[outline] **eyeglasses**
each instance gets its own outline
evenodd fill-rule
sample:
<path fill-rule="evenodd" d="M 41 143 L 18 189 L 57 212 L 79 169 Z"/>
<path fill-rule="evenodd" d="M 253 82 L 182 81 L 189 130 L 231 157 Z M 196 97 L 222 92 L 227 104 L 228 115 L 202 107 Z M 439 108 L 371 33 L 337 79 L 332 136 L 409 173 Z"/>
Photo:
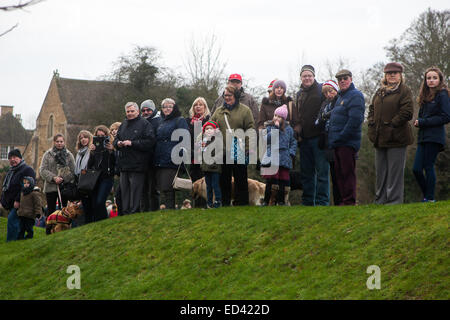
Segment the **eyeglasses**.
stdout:
<path fill-rule="evenodd" d="M 164 105 L 166 106 L 162 106 L 162 109 L 173 109 L 173 105 Z"/>
<path fill-rule="evenodd" d="M 337 78 L 338 82 L 343 81 L 347 81 L 349 77 L 347 76 L 342 76 L 344 77 L 339 77 Z"/>
<path fill-rule="evenodd" d="M 146 113 L 147 112 L 151 112 L 151 109 L 147 108 L 145 109 L 141 109 L 143 110 L 141 111 Z"/>
<path fill-rule="evenodd" d="M 231 97 L 234 95 L 232 94 L 225 94 L 222 96 L 227 97 Z"/>

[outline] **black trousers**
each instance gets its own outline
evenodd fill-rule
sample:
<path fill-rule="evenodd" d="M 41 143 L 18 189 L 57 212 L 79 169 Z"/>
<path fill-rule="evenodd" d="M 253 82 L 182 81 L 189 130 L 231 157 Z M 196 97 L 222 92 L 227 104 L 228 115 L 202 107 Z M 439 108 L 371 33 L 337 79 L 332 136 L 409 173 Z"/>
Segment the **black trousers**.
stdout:
<path fill-rule="evenodd" d="M 234 201 L 233 205 L 242 206 L 248 205 L 249 203 L 248 183 L 247 166 L 243 164 L 223 164 L 222 167 L 222 171 L 220 179 L 220 183 L 222 194 L 222 206 L 230 206 L 231 202 L 232 188 L 232 177 L 234 177 Z"/>
<path fill-rule="evenodd" d="M 140 212 L 140 201 L 142 196 L 143 186 L 145 179 L 145 172 L 121 172 L 120 179 L 120 185 L 122 200 L 122 209 L 123 215 L 125 215 Z"/>
<path fill-rule="evenodd" d="M 33 219 L 21 216 L 19 216 L 20 224 L 20 228 L 18 238 L 18 240 L 26 239 L 30 239 L 33 238 L 33 233 L 34 235 L 33 228 L 34 224 L 35 226 L 35 220 Z M 25 237 L 25 233 L 26 231 L 27 235 Z"/>
<path fill-rule="evenodd" d="M 156 187 L 156 170 L 152 165 L 146 173 L 145 179 L 143 187 L 143 191 L 140 206 L 141 212 L 155 211 L 159 210 L 160 194 Z"/>
<path fill-rule="evenodd" d="M 49 192 L 51 193 L 46 193 L 47 206 L 48 210 L 48 215 L 50 215 L 54 212 L 56 211 L 56 203 L 58 199 L 58 192 Z M 67 204 L 67 198 L 66 200 L 63 196 L 62 198 L 62 204 L 63 205 L 59 204 L 59 209 L 66 206 Z"/>

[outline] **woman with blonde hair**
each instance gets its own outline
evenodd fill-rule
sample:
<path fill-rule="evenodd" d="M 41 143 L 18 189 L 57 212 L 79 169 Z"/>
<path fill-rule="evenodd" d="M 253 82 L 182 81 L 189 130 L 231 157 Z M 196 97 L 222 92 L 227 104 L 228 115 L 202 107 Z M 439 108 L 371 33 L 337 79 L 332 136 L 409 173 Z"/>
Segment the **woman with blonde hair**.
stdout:
<path fill-rule="evenodd" d="M 404 188 L 404 172 L 406 161 L 406 152 L 407 146 L 413 143 L 411 127 L 408 121 L 412 119 L 413 113 L 413 102 L 411 90 L 404 82 L 403 73 L 403 66 L 395 62 L 387 64 L 384 68 L 384 76 L 381 82 L 381 86 L 376 92 L 369 107 L 368 122 L 368 136 L 375 148 L 376 186 L 375 203 L 380 204 L 403 204 Z"/>
<path fill-rule="evenodd" d="M 203 125 L 210 120 L 211 115 L 206 99 L 202 97 L 197 97 L 194 101 L 189 111 L 189 118 L 186 119 L 189 129 L 191 140 L 191 165 L 189 169 L 190 175 L 194 183 L 197 180 L 202 178 L 204 175 L 198 162 L 198 157 L 195 156 L 195 142 L 196 134 L 195 129 L 197 126 L 197 134 L 201 133 Z M 193 207 L 203 207 L 207 205 L 203 198 L 198 198 L 200 199 L 194 200 Z M 202 153 L 198 153 L 199 155 Z"/>

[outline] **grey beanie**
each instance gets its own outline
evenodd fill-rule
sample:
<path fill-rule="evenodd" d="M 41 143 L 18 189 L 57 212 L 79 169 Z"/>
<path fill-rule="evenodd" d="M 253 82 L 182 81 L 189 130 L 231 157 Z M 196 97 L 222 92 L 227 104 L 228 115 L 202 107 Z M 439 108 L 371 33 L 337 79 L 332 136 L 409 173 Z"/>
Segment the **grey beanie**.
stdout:
<path fill-rule="evenodd" d="M 278 80 L 273 83 L 273 87 L 272 88 L 273 90 L 278 87 L 282 87 L 284 89 L 284 93 L 286 93 L 287 88 L 286 83 L 282 80 Z"/>
<path fill-rule="evenodd" d="M 151 99 L 150 99 L 143 101 L 141 104 L 140 109 L 142 110 L 144 108 L 148 108 L 152 110 L 154 112 L 156 108 L 156 107 L 154 103 Z"/>
<path fill-rule="evenodd" d="M 304 65 L 301 69 L 300 75 L 305 71 L 309 71 L 313 73 L 314 77 L 315 75 L 315 70 L 313 66 L 311 65 Z"/>

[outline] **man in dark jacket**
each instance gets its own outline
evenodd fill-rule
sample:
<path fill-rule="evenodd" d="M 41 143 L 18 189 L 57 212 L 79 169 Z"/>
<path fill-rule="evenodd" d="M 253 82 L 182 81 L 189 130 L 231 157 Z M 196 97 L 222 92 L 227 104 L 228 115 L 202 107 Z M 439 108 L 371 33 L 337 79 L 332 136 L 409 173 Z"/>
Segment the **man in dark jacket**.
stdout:
<path fill-rule="evenodd" d="M 299 142 L 300 158 L 300 168 L 301 180 L 303 188 L 302 200 L 302 204 L 309 206 L 322 205 L 324 206 L 329 205 L 329 163 L 324 149 L 319 148 L 320 135 L 323 134 L 323 129 L 315 124 L 321 105 L 325 98 L 322 94 L 322 86 L 315 79 L 315 71 L 312 65 L 304 65 L 301 70 L 300 74 L 302 83 L 296 99 L 296 105 L 293 111 L 293 125 Z"/>
<path fill-rule="evenodd" d="M 35 173 L 33 169 L 26 164 L 21 155 L 20 150 L 15 149 L 8 152 L 8 157 L 10 168 L 5 177 L 2 187 L 2 193 L 0 203 L 2 207 L 9 211 L 7 226 L 7 242 L 10 241 L 17 240 L 20 229 L 20 221 L 17 212 L 20 206 L 20 199 L 23 177 L 28 176 L 35 179 Z"/>
<path fill-rule="evenodd" d="M 338 96 L 335 106 L 331 112 L 328 137 L 330 149 L 334 149 L 335 165 L 335 172 L 339 190 L 342 200 L 341 205 L 356 205 L 356 153 L 359 151 L 361 142 L 361 128 L 364 118 L 365 106 L 363 94 L 357 90 L 352 82 L 352 73 L 345 69 L 338 72 L 336 76 L 340 90 Z"/>
<path fill-rule="evenodd" d="M 139 106 L 134 102 L 129 102 L 125 105 L 126 115 L 126 119 L 119 128 L 114 144 L 115 148 L 119 149 L 120 183 L 123 207 L 123 215 L 139 212 L 146 170 L 148 169 L 150 153 L 155 141 L 154 131 L 151 123 L 139 115 Z"/>
<path fill-rule="evenodd" d="M 160 197 L 159 192 L 156 187 L 156 170 L 154 164 L 154 146 L 153 146 L 150 153 L 149 160 L 149 165 L 146 171 L 145 181 L 144 183 L 142 196 L 140 206 L 141 212 L 154 211 L 159 210 L 159 199 Z M 157 113 L 155 104 L 152 100 L 148 99 L 141 103 L 141 114 L 142 118 L 146 119 L 151 123 L 154 133 L 156 138 L 156 131 L 162 120 L 162 119 L 159 113 Z"/>
<path fill-rule="evenodd" d="M 248 93 L 244 92 L 244 88 L 242 88 L 242 79 L 241 75 L 237 74 L 233 74 L 229 76 L 227 84 L 235 87 L 239 92 L 239 102 L 249 107 L 252 113 L 254 122 L 258 121 L 259 111 L 258 104 L 254 97 Z M 212 116 L 217 109 L 217 108 L 223 106 L 224 102 L 223 96 L 222 95 L 217 98 L 211 111 Z"/>

